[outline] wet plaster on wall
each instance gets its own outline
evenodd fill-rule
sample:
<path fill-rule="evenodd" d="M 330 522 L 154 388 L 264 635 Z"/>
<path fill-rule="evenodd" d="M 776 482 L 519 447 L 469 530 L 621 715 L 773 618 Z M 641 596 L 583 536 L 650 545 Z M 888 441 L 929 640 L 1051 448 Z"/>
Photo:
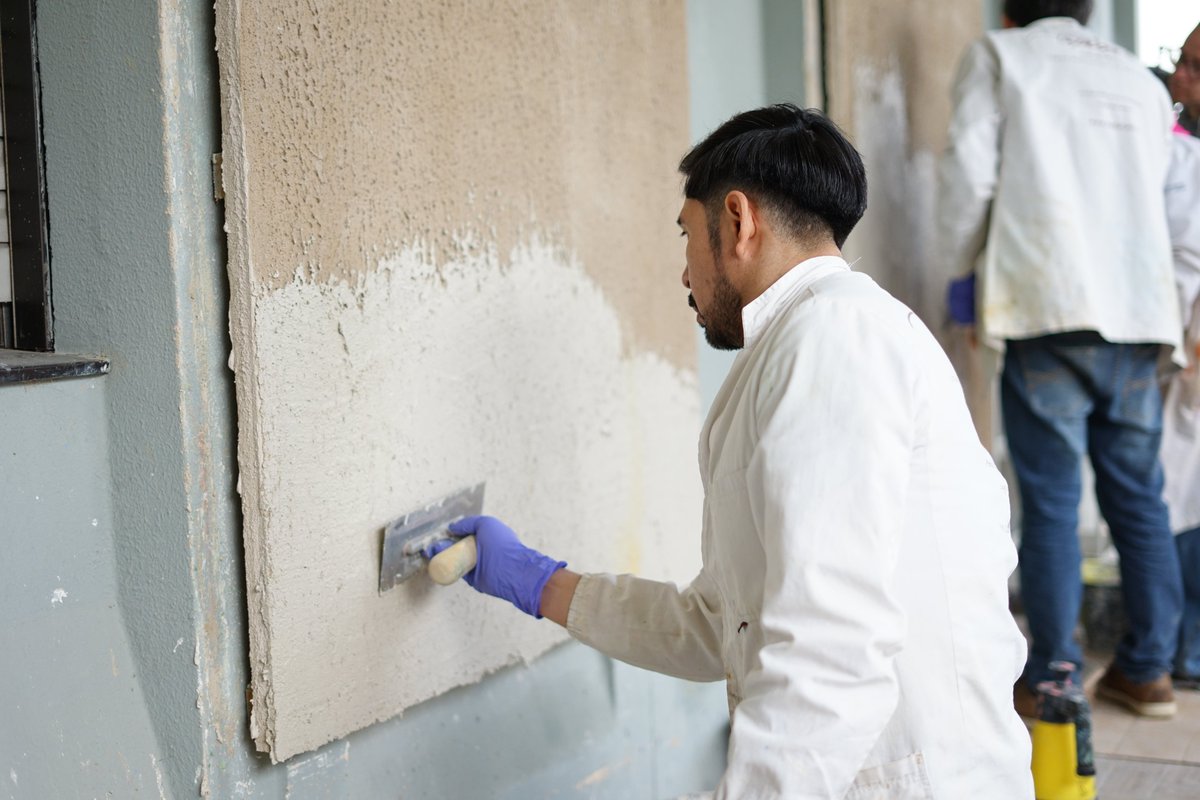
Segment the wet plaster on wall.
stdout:
<path fill-rule="evenodd" d="M 870 274 L 920 314 L 935 331 L 940 329 L 944 320 L 944 290 L 947 277 L 938 261 L 934 231 L 935 163 L 944 146 L 950 111 L 949 92 L 959 59 L 967 44 L 982 33 L 982 4 L 970 3 L 945 4 L 931 0 L 909 0 L 899 3 L 882 0 L 857 0 L 826 4 L 828 109 L 831 116 L 850 136 L 862 153 L 868 170 L 869 209 L 848 243 L 847 256 L 862 259 L 855 267 Z"/>
<path fill-rule="evenodd" d="M 698 567 L 699 489 L 693 457 L 698 420 L 692 329 L 676 278 L 682 255 L 670 229 L 679 201 L 674 165 L 687 143 L 681 2 L 621 3 L 592 8 L 547 3 L 444 4 L 430 0 L 378 11 L 350 7 L 312 11 L 295 4 L 218 3 L 231 297 L 254 700 L 252 731 L 259 746 L 280 761 L 515 662 L 532 658 L 564 638 L 560 630 L 459 586 L 438 590 L 423 579 L 377 596 L 379 530 L 388 519 L 466 484 L 488 481 L 487 511 L 509 518 L 529 542 L 584 569 L 630 569 L 687 581 Z"/>

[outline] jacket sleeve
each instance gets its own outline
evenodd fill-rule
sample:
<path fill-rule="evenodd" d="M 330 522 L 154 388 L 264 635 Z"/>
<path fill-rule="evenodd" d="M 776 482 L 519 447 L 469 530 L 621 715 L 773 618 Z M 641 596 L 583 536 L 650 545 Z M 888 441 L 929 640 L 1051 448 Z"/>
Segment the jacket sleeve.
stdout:
<path fill-rule="evenodd" d="M 993 49 L 986 38 L 970 46 L 962 59 L 952 93 L 952 114 L 947 143 L 939 164 L 937 208 L 937 235 L 939 250 L 944 260 L 944 275 L 949 278 L 962 277 L 972 272 L 986 242 L 989 216 L 998 178 L 1002 124 L 999 94 L 999 66 Z"/>
<path fill-rule="evenodd" d="M 881 329 L 850 308 L 829 304 L 773 374 L 765 373 L 759 389 L 759 442 L 748 469 L 755 526 L 766 563 L 760 624 L 764 638 L 757 667 L 747 675 L 732 724 L 729 764 L 716 798 L 842 798 L 897 708 L 899 690 L 893 662 L 902 647 L 907 624 L 892 587 L 904 522 L 915 429 L 914 370 L 895 332 Z"/>
<path fill-rule="evenodd" d="M 690 585 L 682 590 L 673 584 L 639 578 L 629 575 L 584 574 L 577 586 L 568 615 L 568 631 L 576 639 L 611 657 L 642 668 L 693 681 L 714 681 L 725 677 L 720 648 L 722 623 L 715 591 L 707 574 L 702 571 Z"/>
<path fill-rule="evenodd" d="M 1165 194 L 1165 201 L 1182 317 L 1185 328 L 1196 329 L 1195 321 L 1191 319 L 1193 308 L 1200 296 L 1200 140 L 1189 136 L 1175 135 L 1173 139 L 1169 174 Z"/>

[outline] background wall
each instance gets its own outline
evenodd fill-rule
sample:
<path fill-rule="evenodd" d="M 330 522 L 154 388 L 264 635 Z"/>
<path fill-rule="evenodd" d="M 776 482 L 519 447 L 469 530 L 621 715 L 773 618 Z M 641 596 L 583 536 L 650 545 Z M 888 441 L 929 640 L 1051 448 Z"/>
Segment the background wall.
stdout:
<path fill-rule="evenodd" d="M 320 797 L 640 797 L 654 800 L 713 786 L 724 762 L 724 687 L 680 683 L 617 664 L 569 643 L 528 664 L 509 667 L 284 764 L 271 765 L 249 739 L 246 688 L 250 680 L 239 502 L 236 487 L 222 205 L 212 200 L 211 154 L 220 149 L 212 5 L 198 0 L 149 4 L 140 0 L 42 1 L 38 11 L 57 332 L 61 349 L 103 353 L 113 362 L 110 376 L 72 382 L 0 387 L 0 540 L 6 548 L 0 571 L 0 798 L 113 797 L 315 798 Z M 893 115 L 896 153 L 907 153 L 906 115 Z M 664 269 L 673 290 L 683 258 L 673 251 Z M 706 90 L 693 74 L 694 101 L 702 105 Z M 949 74 L 913 72 L 948 85 Z M 721 45 L 717 28 L 707 49 Z"/>
<path fill-rule="evenodd" d="M 714 785 L 723 763 L 726 718 L 723 686 L 674 682 L 614 663 L 571 643 L 530 664 L 509 668 L 285 764 L 272 766 L 249 739 L 246 691 L 250 678 L 234 445 L 222 206 L 212 199 L 211 155 L 220 149 L 212 5 L 204 2 L 161 3 L 104 0 L 90 3 L 42 2 L 39 21 L 57 328 L 62 349 L 103 353 L 113 362 L 111 375 L 83 381 L 0 387 L 0 537 L 8 554 L 0 562 L 0 653 L 0 797 L 357 797 L 669 797 Z"/>
<path fill-rule="evenodd" d="M 818 2 L 814 0 L 747 0 L 733 4 L 723 0 L 689 0 L 687 4 L 687 59 L 690 106 L 689 133 L 692 143 L 698 142 L 732 115 L 770 103 L 791 102 L 804 107 L 822 107 L 822 60 Z M 715 351 L 705 342 L 702 329 L 697 328 L 698 376 L 702 411 L 708 410 L 736 354 L 730 351 Z M 683 267 L 681 252 L 677 260 L 680 274 Z"/>

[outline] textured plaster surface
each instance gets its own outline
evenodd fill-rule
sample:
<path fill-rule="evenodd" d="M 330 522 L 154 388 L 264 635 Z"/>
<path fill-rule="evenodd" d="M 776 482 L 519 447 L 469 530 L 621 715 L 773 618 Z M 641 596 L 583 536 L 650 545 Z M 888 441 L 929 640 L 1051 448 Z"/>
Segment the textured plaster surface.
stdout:
<path fill-rule="evenodd" d="M 969 42 L 982 34 L 983 5 L 976 3 L 941 3 L 934 0 L 911 0 L 901 3 L 884 0 L 826 3 L 826 75 L 829 113 L 862 152 L 868 173 L 870 207 L 848 243 L 847 256 L 861 260 L 855 268 L 868 273 L 917 312 L 935 330 L 941 330 L 944 321 L 943 296 L 946 278 L 939 263 L 934 233 L 935 162 L 944 146 L 950 111 L 950 89 L 960 56 Z"/>
<path fill-rule="evenodd" d="M 218 4 L 234 354 L 237 385 L 256 743 L 280 761 L 512 663 L 530 659 L 563 638 L 560 631 L 460 585 L 440 590 L 421 578 L 381 597 L 376 593 L 380 530 L 388 519 L 469 483 L 488 481 L 487 511 L 508 518 L 530 543 L 587 570 L 622 568 L 687 581 L 698 567 L 699 489 L 693 456 L 698 419 L 691 320 L 676 282 L 683 255 L 670 229 L 679 203 L 674 165 L 687 143 L 682 4 L 495 3 L 489 9 L 428 1 L 377 12 L 337 6 L 315 11 L 294 2 Z"/>
<path fill-rule="evenodd" d="M 663 237 L 662 216 L 675 217 L 678 183 L 672 171 L 686 142 L 683 0 L 560 3 L 549 0 L 422 0 L 400 3 L 303 3 L 296 0 L 224 1 L 221 25 L 238 50 L 235 80 L 250 131 L 243 144 L 246 163 L 263 167 L 250 175 L 254 219 L 273 221 L 248 230 L 249 250 L 269 255 L 250 264 L 250 274 L 259 286 L 279 288 L 300 269 L 307 281 L 351 283 L 375 269 L 380 257 L 419 239 L 439 261 L 460 256 L 464 247 L 494 244 L 502 255 L 537 232 L 569 248 L 617 309 L 630 348 L 656 350 L 675 365 L 693 368 L 692 331 L 661 309 L 640 276 L 681 265 L 679 252 Z M 469 243 L 458 236 L 465 229 L 480 235 Z"/>

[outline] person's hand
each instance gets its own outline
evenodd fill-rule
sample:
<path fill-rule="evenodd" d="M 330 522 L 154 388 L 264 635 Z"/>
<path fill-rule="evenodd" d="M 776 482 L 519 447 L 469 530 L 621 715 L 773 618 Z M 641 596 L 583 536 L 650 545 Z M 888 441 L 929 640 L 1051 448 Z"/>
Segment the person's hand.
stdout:
<path fill-rule="evenodd" d="M 487 516 L 472 516 L 456 521 L 449 526 L 450 533 L 460 537 L 474 534 L 478 553 L 476 567 L 464 574 L 464 580 L 476 590 L 508 601 L 527 614 L 541 619 L 540 605 L 543 589 L 553 573 L 566 566 L 566 562 L 556 561 L 522 544 L 513 530 L 496 518 Z M 452 545 L 454 541 L 444 540 L 426 548 L 425 556 L 431 557 Z"/>
<path fill-rule="evenodd" d="M 950 316 L 953 321 L 962 325 L 974 325 L 976 321 L 976 277 L 974 272 L 965 277 L 951 281 L 948 286 L 947 297 L 947 304 Z"/>

